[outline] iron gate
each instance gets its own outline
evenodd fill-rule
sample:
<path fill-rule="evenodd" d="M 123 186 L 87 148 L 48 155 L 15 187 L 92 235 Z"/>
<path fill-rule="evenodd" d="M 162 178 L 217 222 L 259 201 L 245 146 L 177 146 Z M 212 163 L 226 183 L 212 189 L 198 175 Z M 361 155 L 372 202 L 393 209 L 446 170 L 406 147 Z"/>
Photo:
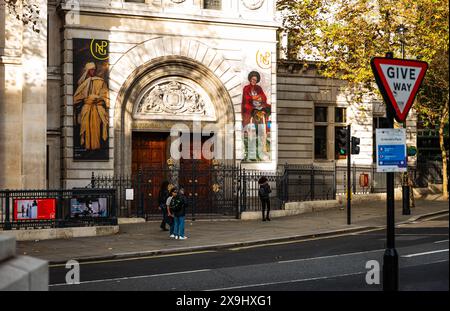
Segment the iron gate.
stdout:
<path fill-rule="evenodd" d="M 134 176 L 97 176 L 93 173 L 89 187 L 102 188 L 115 188 L 117 192 L 118 212 L 119 217 L 141 217 L 151 220 L 161 219 L 161 213 L 158 206 L 158 196 L 162 182 L 167 180 L 171 185 L 183 186 L 188 202 L 187 215 L 188 219 L 204 219 L 239 218 L 242 211 L 261 211 L 261 205 L 258 195 L 258 181 L 261 176 L 266 176 L 272 188 L 271 203 L 271 210 L 282 209 L 287 197 L 285 186 L 286 173 L 281 171 L 269 172 L 243 169 L 239 166 L 222 164 L 217 161 L 212 161 L 212 165 L 204 166 L 201 161 L 192 160 L 188 165 L 172 165 L 164 167 L 151 168 L 140 170 Z M 126 189 L 133 189 L 134 196 L 132 201 L 126 201 Z"/>
<path fill-rule="evenodd" d="M 120 217 L 143 217 L 149 220 L 161 219 L 158 201 L 158 196 L 162 182 L 167 181 L 173 185 L 184 187 L 186 196 L 188 200 L 187 217 L 194 220 L 200 218 L 234 218 L 239 217 L 239 167 L 214 163 L 210 166 L 203 166 L 200 161 L 192 160 L 189 165 L 174 165 L 163 167 L 149 168 L 139 171 L 134 175 L 125 177 L 117 176 L 98 176 L 92 175 L 90 187 L 107 188 L 111 187 L 116 188 L 119 214 Z M 134 195 L 133 200 L 126 201 L 126 189 L 133 189 Z"/>

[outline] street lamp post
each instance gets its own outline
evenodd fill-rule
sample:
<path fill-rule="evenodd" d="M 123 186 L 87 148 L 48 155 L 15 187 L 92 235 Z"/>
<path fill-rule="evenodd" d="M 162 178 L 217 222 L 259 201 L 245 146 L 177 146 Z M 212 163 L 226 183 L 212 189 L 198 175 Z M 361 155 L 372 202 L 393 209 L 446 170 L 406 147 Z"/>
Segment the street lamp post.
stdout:
<path fill-rule="evenodd" d="M 401 24 L 397 27 L 396 32 L 400 34 L 401 38 L 400 40 L 401 46 L 401 48 L 402 58 L 405 59 L 405 33 L 409 30 L 404 26 L 406 25 Z"/>

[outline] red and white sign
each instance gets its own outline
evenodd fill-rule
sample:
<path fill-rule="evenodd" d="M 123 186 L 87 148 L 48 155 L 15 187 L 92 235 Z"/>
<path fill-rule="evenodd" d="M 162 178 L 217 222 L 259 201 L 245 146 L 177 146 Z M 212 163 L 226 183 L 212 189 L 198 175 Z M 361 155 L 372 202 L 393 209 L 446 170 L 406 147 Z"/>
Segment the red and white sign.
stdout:
<path fill-rule="evenodd" d="M 14 220 L 50 220 L 55 219 L 56 211 L 56 199 L 15 199 L 14 202 Z"/>
<path fill-rule="evenodd" d="M 372 69 L 376 79 L 376 81 L 386 103 L 392 107 L 397 121 L 402 122 L 405 120 L 411 107 L 428 68 L 428 64 L 422 61 L 387 58 L 376 57 L 371 60 Z"/>

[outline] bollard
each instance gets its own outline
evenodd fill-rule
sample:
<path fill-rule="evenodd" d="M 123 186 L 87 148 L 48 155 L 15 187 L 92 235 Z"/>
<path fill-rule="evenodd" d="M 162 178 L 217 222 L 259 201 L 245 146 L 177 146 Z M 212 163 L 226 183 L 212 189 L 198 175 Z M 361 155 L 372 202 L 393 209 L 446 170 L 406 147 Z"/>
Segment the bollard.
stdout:
<path fill-rule="evenodd" d="M 407 185 L 403 185 L 402 188 L 403 201 L 403 205 L 402 214 L 405 215 L 409 215 L 411 214 L 410 207 L 410 187 Z"/>

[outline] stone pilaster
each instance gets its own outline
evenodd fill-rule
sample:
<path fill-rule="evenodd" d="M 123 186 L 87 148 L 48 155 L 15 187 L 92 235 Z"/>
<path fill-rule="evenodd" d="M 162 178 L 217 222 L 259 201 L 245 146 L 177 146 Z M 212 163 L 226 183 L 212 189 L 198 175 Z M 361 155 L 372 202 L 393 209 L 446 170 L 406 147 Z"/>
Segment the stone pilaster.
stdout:
<path fill-rule="evenodd" d="M 30 24 L 24 24 L 6 9 L 1 8 L 0 48 L 0 188 L 46 188 L 46 126 L 47 52 L 47 0 L 34 1 L 39 9 L 36 27 L 40 32 L 33 30 Z M 24 10 L 19 0 L 17 7 L 17 12 L 20 16 Z"/>

